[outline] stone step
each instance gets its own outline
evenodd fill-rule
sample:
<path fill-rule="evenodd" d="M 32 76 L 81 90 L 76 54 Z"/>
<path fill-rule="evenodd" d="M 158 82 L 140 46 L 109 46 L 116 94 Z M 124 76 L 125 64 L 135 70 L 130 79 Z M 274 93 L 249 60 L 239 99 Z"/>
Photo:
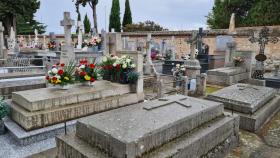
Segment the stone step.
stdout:
<path fill-rule="evenodd" d="M 77 131 L 76 135 L 80 138 L 86 141 L 93 146 L 97 146 L 108 153 L 112 154 L 113 157 L 121 158 L 127 156 L 128 158 L 140 156 L 145 153 L 179 136 L 196 128 L 205 123 L 222 115 L 223 113 L 223 104 L 179 95 L 175 95 L 166 98 L 129 106 L 124 108 L 114 110 L 95 115 L 78 121 L 77 126 Z"/>
<path fill-rule="evenodd" d="M 128 105 L 140 102 L 137 94 L 129 93 L 130 94 L 118 95 L 114 96 L 86 102 L 82 102 L 61 107 L 57 108 L 34 112 L 30 112 L 15 103 L 8 101 L 12 111 L 11 115 L 12 119 L 16 122 L 23 128 L 28 131 L 40 128 L 70 120 L 97 113 L 121 107 L 127 105 Z"/>
<path fill-rule="evenodd" d="M 75 85 L 71 88 L 67 90 L 59 90 L 56 88 L 47 88 L 15 92 L 12 95 L 12 100 L 20 106 L 31 112 L 62 107 L 72 104 L 79 103 L 92 100 L 103 98 L 111 96 L 126 94 L 130 92 L 130 88 L 129 85 L 124 85 L 107 81 L 96 81 L 93 87 Z"/>
<path fill-rule="evenodd" d="M 197 158 L 210 153 L 213 157 L 217 158 L 221 158 L 225 156 L 225 154 L 238 144 L 239 136 L 238 137 L 239 123 L 239 118 L 235 115 L 231 116 L 226 116 L 220 117 L 203 125 L 200 127 L 189 133 L 187 133 L 170 142 L 165 144 L 159 148 L 154 149 L 150 152 L 143 155 L 143 158 L 169 158 L 173 157 L 184 158 Z M 61 158 L 107 158 L 112 157 L 97 148 L 91 146 L 86 142 L 72 134 L 64 136 L 60 136 L 56 139 L 58 151 L 58 157 Z M 216 151 L 218 152 L 212 152 L 212 150 Z"/>

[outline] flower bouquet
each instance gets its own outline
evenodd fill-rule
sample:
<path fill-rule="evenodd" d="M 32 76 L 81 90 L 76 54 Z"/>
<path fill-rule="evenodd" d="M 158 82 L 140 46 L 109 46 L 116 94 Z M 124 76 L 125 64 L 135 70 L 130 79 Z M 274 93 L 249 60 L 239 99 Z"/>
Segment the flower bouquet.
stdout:
<path fill-rule="evenodd" d="M 179 86 L 180 86 L 182 82 L 181 81 L 183 80 L 183 76 L 185 76 L 185 72 L 186 70 L 185 65 L 183 65 L 177 64 L 176 67 L 175 67 L 171 70 L 173 74 L 174 80 L 176 81 L 176 85 Z"/>
<path fill-rule="evenodd" d="M 114 70 L 115 66 L 114 68 L 113 65 L 118 58 L 119 57 L 115 56 L 111 55 L 112 56 L 104 56 L 102 57 L 102 61 L 100 65 L 102 69 L 101 68 L 101 73 L 103 77 L 104 80 L 112 80 L 112 74 L 114 73 L 115 69 Z"/>
<path fill-rule="evenodd" d="M 56 42 L 54 41 L 50 41 L 47 45 L 49 50 L 55 50 L 56 46 Z"/>
<path fill-rule="evenodd" d="M 91 51 L 95 52 L 98 52 L 99 48 L 100 50 L 101 44 L 102 42 L 100 37 L 98 36 L 93 36 L 91 39 L 87 40 L 84 41 L 89 49 L 94 49 Z"/>
<path fill-rule="evenodd" d="M 75 66 L 74 62 L 71 62 L 66 66 L 64 63 L 53 65 L 51 70 L 49 72 L 48 70 L 48 75 L 46 77 L 46 81 L 47 79 L 48 83 L 54 85 L 54 86 L 58 85 L 62 88 L 60 89 L 68 89 L 67 85 L 73 84 L 74 83 L 74 79 L 73 75 L 75 71 Z"/>
<path fill-rule="evenodd" d="M 95 65 L 96 64 L 90 63 L 89 64 L 87 60 L 81 60 L 80 63 L 79 67 L 77 68 L 75 74 L 77 82 L 78 81 L 85 85 L 92 85 L 92 83 L 94 83 L 98 78 L 98 70 Z"/>
<path fill-rule="evenodd" d="M 235 66 L 239 66 L 246 61 L 242 58 L 240 57 L 233 57 L 234 64 Z"/>
<path fill-rule="evenodd" d="M 113 65 L 113 67 L 117 69 L 118 71 L 118 75 L 120 76 L 118 76 L 120 83 L 126 84 L 129 83 L 128 78 L 128 73 L 134 69 L 135 69 L 136 65 L 133 62 L 133 58 L 130 56 L 125 55 L 123 56 L 122 57 L 117 59 Z"/>

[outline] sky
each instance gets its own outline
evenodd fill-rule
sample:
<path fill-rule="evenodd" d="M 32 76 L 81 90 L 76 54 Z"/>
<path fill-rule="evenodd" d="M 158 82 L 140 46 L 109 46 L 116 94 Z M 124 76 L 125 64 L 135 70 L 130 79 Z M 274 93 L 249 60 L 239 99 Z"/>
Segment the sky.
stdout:
<path fill-rule="evenodd" d="M 133 23 L 142 22 L 147 20 L 151 20 L 170 30 L 184 30 L 197 29 L 201 27 L 207 28 L 206 17 L 211 10 L 214 4 L 214 0 L 130 0 L 130 4 L 132 13 Z M 66 11 L 70 12 L 73 20 L 77 20 L 77 15 L 75 11 L 75 6 L 73 0 L 40 0 L 41 4 L 40 8 L 35 15 L 35 19 L 47 25 L 47 30 L 46 35 L 50 32 L 54 32 L 57 34 L 63 33 L 63 27 L 60 26 L 60 22 L 63 18 L 63 12 Z M 97 7 L 97 12 L 98 24 L 99 30 L 103 28 L 108 30 L 109 20 L 109 15 L 110 13 L 112 0 L 99 0 Z M 88 7 L 81 7 L 80 9 L 83 20 L 84 14 L 88 14 L 90 20 L 92 21 L 92 13 L 91 8 L 87 6 Z M 124 10 L 125 0 L 120 0 L 121 14 L 121 22 L 123 16 Z M 73 26 L 72 32 L 75 30 Z"/>

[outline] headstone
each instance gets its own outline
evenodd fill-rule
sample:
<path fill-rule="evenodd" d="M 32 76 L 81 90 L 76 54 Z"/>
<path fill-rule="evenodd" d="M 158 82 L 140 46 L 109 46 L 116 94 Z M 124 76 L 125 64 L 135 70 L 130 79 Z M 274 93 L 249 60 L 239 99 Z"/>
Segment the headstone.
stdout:
<path fill-rule="evenodd" d="M 34 41 L 34 47 L 38 46 L 39 42 L 38 44 L 38 30 L 36 28 L 34 31 L 35 36 Z"/>
<path fill-rule="evenodd" d="M 144 66 L 144 74 L 147 75 L 151 75 L 152 73 L 151 67 L 152 65 L 151 53 L 152 49 L 151 43 L 152 41 L 152 35 L 149 33 L 147 36 L 147 40 L 146 44 L 147 48 L 146 57 L 146 62 Z"/>
<path fill-rule="evenodd" d="M 100 49 L 103 51 L 103 55 L 108 55 L 109 54 L 108 45 L 108 37 L 106 32 L 103 28 L 101 31 L 102 48 Z"/>
<path fill-rule="evenodd" d="M 229 30 L 229 34 L 236 34 L 235 25 L 235 13 L 232 13 L 230 21 Z"/>
<path fill-rule="evenodd" d="M 12 26 L 10 32 L 10 33 L 8 41 L 8 49 L 13 52 L 15 47 L 16 41 L 16 37 L 15 32 Z"/>
<path fill-rule="evenodd" d="M 234 42 L 233 37 L 231 36 L 217 36 L 216 39 L 216 50 L 219 51 L 226 51 L 227 49 L 227 43 L 231 43 Z"/>
<path fill-rule="evenodd" d="M 43 38 L 43 42 L 42 49 L 46 49 L 47 48 L 46 41 L 46 35 L 44 35 Z"/>
<path fill-rule="evenodd" d="M 78 21 L 78 42 L 77 49 L 82 49 L 82 47 L 83 39 L 82 38 L 83 34 L 82 30 L 83 32 L 83 23 L 80 21 Z"/>
<path fill-rule="evenodd" d="M 72 44 L 71 33 L 71 27 L 75 25 L 75 21 L 71 19 L 70 14 L 70 12 L 64 12 L 64 18 L 61 22 L 61 26 L 65 27 L 64 28 L 65 44 L 63 49 L 62 47 L 61 58 L 60 56 L 61 63 L 69 63 L 71 61 L 75 60 L 74 48 Z"/>
<path fill-rule="evenodd" d="M 3 59 L 4 57 L 4 50 L 3 52 L 4 46 L 4 38 L 3 31 L 4 33 L 4 28 L 2 24 L 2 22 L 0 22 L 0 59 Z"/>
<path fill-rule="evenodd" d="M 226 51 L 225 58 L 225 66 L 233 66 L 233 54 L 236 48 L 236 43 L 234 42 L 230 42 L 226 44 L 228 45 L 227 46 L 228 50 L 227 48 L 228 51 Z"/>

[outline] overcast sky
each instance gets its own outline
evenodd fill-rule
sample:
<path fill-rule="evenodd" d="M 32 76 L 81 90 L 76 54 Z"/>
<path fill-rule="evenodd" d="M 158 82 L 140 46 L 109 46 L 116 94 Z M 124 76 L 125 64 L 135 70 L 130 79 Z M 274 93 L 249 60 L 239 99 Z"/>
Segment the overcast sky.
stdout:
<path fill-rule="evenodd" d="M 214 0 L 130 0 L 131 11 L 132 11 L 133 22 L 138 22 L 148 20 L 152 20 L 170 30 L 179 30 L 196 29 L 200 27 L 207 28 L 205 15 L 206 17 L 212 8 Z M 76 20 L 77 18 L 74 2 L 71 0 L 41 0 L 41 5 L 40 9 L 36 12 L 36 19 L 41 22 L 47 25 L 47 32 L 63 33 L 63 29 L 60 25 L 60 20 L 62 20 L 64 11 L 70 11 L 72 19 Z M 112 0 L 99 0 L 99 3 L 97 7 L 98 21 L 99 29 L 105 28 L 108 30 L 109 17 L 111 6 Z M 82 20 L 86 12 L 92 22 L 92 10 L 88 7 L 81 7 Z M 123 15 L 124 9 L 125 0 L 120 0 L 121 14 L 121 20 Z"/>

